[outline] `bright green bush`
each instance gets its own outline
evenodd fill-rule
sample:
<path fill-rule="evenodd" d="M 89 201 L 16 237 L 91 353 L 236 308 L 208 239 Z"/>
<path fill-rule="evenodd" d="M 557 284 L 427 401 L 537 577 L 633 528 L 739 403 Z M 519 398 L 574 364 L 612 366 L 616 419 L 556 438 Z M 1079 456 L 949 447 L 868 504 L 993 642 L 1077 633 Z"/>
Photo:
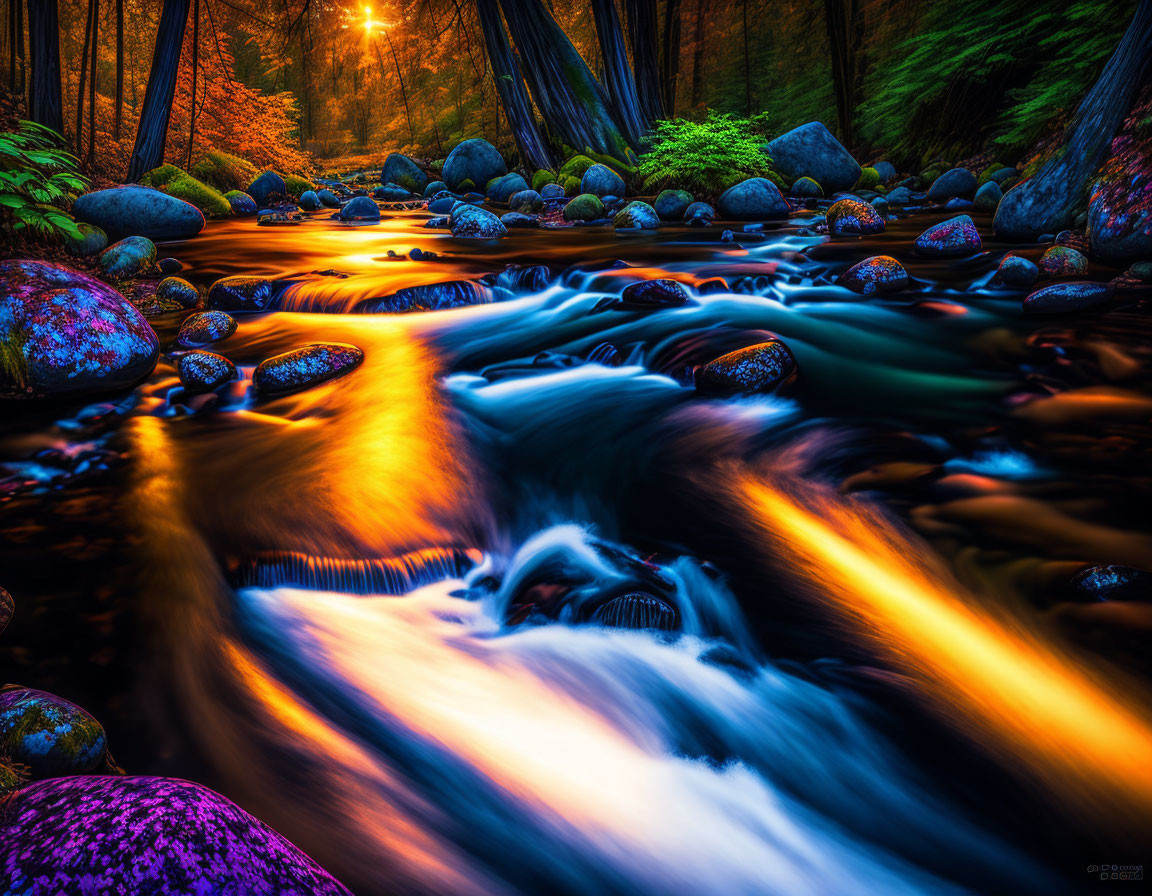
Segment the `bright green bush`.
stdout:
<path fill-rule="evenodd" d="M 30 121 L 20 121 L 17 131 L 0 134 L 0 207 L 4 229 L 13 233 L 25 231 L 39 241 L 55 242 L 68 238 L 79 240 L 84 237 L 75 221 L 63 208 L 88 187 L 88 182 L 78 171 L 79 161 L 64 149 L 64 139 L 52 130 Z"/>
<path fill-rule="evenodd" d="M 712 111 L 704 121 L 698 122 L 685 119 L 675 119 L 656 122 L 652 133 L 652 149 L 639 158 L 638 173 L 647 192 L 668 185 L 689 190 L 694 193 L 717 194 L 738 182 L 750 177 L 767 176 L 772 173 L 770 158 L 763 149 L 765 141 L 751 121 L 727 114 Z"/>
<path fill-rule="evenodd" d="M 227 217 L 232 213 L 228 200 L 219 192 L 173 164 L 166 164 L 146 173 L 140 180 L 143 185 L 162 190 L 197 207 L 208 217 Z"/>
<path fill-rule="evenodd" d="M 221 151 L 209 151 L 190 168 L 188 174 L 223 193 L 232 190 L 244 190 L 259 174 L 257 167 L 243 158 Z"/>
<path fill-rule="evenodd" d="M 297 199 L 306 191 L 315 189 L 313 182 L 301 176 L 295 175 L 287 175 L 283 177 L 289 197 Z"/>

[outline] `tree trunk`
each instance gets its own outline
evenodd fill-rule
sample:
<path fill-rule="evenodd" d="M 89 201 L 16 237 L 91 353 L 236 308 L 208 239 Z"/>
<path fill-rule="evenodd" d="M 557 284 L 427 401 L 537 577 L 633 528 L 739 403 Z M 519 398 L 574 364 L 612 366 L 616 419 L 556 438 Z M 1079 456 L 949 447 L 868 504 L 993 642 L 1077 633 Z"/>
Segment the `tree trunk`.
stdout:
<path fill-rule="evenodd" d="M 122 135 L 124 64 L 124 15 L 123 0 L 116 0 L 116 77 L 114 123 L 114 136 L 118 141 Z"/>
<path fill-rule="evenodd" d="M 385 30 L 385 36 L 389 46 L 398 79 L 405 111 L 408 128 L 410 135 L 410 141 L 414 148 L 416 143 L 410 105 L 408 99 L 407 90 L 394 44 L 390 37 L 390 33 Z"/>
<path fill-rule="evenodd" d="M 184 33 L 191 0 L 164 0 L 150 72 L 133 151 L 129 165 L 128 180 L 135 183 L 144 173 L 162 164 Z"/>
<path fill-rule="evenodd" d="M 630 143 L 637 145 L 643 140 L 651 124 L 641 110 L 635 79 L 628 61 L 627 52 L 615 0 L 593 0 L 592 9 L 600 45 L 603 55 L 607 86 L 617 118 L 621 124 Z"/>
<path fill-rule="evenodd" d="M 648 122 L 666 117 L 661 95 L 656 45 L 657 16 L 656 0 L 625 0 L 625 8 L 637 90 L 643 115 Z"/>
<path fill-rule="evenodd" d="M 199 25 L 199 10 L 200 0 L 193 0 L 193 25 L 191 75 L 191 88 L 189 118 L 190 119 L 186 169 L 191 168 L 194 139 L 195 135 L 196 113 L 196 96 L 198 73 Z"/>
<path fill-rule="evenodd" d="M 1130 108 L 1137 90 L 1149 73 L 1152 62 L 1152 0 L 1140 0 L 1131 23 L 1095 84 L 1080 104 L 1058 150 L 1036 175 L 1009 190 L 998 205 L 994 221 L 995 232 L 1004 239 L 1030 239 L 1042 233 L 1056 233 L 1071 226 L 1077 209 L 1082 206 L 1089 184 L 1107 153 L 1114 135 Z"/>
<path fill-rule="evenodd" d="M 709 8 L 710 0 L 697 0 L 693 44 L 693 61 L 691 103 L 693 108 L 698 107 L 701 100 L 702 74 L 705 52 L 705 30 Z"/>
<path fill-rule="evenodd" d="M 97 62 L 97 57 L 99 42 L 99 0 L 93 0 L 93 22 L 91 56 L 91 66 L 89 74 L 88 133 L 87 162 L 90 166 L 94 160 L 95 134 L 95 125 Z"/>
<path fill-rule="evenodd" d="M 527 83 L 550 132 L 578 150 L 586 148 L 624 160 L 632 158 L 632 151 L 621 127 L 612 115 L 609 99 L 565 34 L 539 0 L 500 0 L 509 32 L 517 48 Z"/>
<path fill-rule="evenodd" d="M 860 18 L 857 0 L 825 0 L 826 24 L 830 61 L 837 114 L 837 125 L 839 139 L 847 148 L 855 144 L 854 121 L 857 94 L 857 60 L 860 38 Z"/>
<path fill-rule="evenodd" d="M 681 28 L 681 0 L 668 0 L 663 30 L 661 83 L 663 107 L 668 115 L 673 115 L 675 110 L 680 58 Z"/>
<path fill-rule="evenodd" d="M 59 29 L 57 0 L 32 0 L 28 8 L 29 38 L 31 61 L 31 95 L 29 110 L 31 120 L 53 129 L 59 133 L 63 133 L 63 115 L 60 78 Z"/>
<path fill-rule="evenodd" d="M 746 117 L 750 117 L 752 105 L 751 92 L 751 81 L 749 51 L 748 17 L 747 0 L 742 0 L 742 29 L 743 51 L 743 68 L 745 92 L 745 101 L 744 108 Z"/>
<path fill-rule="evenodd" d="M 79 78 L 76 102 L 74 145 L 77 158 L 83 154 L 83 119 L 84 99 L 89 63 L 89 53 L 92 43 L 95 0 L 88 0 L 81 64 L 79 70 Z"/>

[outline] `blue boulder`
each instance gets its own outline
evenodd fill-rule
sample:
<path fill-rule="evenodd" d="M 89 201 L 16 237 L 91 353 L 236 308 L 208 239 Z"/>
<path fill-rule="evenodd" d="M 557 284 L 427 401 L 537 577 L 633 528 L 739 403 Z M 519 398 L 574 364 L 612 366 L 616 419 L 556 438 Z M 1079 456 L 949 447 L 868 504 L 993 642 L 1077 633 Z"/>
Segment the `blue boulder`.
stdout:
<path fill-rule="evenodd" d="M 684 214 L 693 201 L 693 195 L 685 190 L 665 189 L 657 197 L 653 206 L 660 220 L 678 222 L 683 220 Z"/>
<path fill-rule="evenodd" d="M 285 182 L 281 176 L 275 172 L 270 170 L 263 172 L 254 179 L 245 192 L 252 196 L 260 208 L 265 208 L 272 204 L 286 200 L 288 191 Z"/>
<path fill-rule="evenodd" d="M 970 255 L 980 251 L 982 247 L 980 235 L 971 218 L 966 215 L 961 215 L 930 227 L 916 239 L 916 250 L 921 254 L 929 256 L 952 257 Z"/>
<path fill-rule="evenodd" d="M 929 189 L 927 196 L 928 200 L 932 202 L 943 203 L 950 199 L 957 197 L 964 199 L 970 199 L 975 195 L 977 188 L 977 177 L 970 171 L 963 168 L 954 168 L 937 177 Z"/>
<path fill-rule="evenodd" d="M 422 194 L 428 182 L 427 177 L 421 168 L 410 158 L 400 153 L 391 153 L 385 160 L 380 179 L 383 184 L 395 184 L 410 192 L 418 195 Z"/>
<path fill-rule="evenodd" d="M 187 239 L 199 233 L 205 225 L 204 215 L 198 208 L 172 195 L 147 187 L 135 185 L 124 185 L 84 194 L 77 198 L 73 206 L 73 215 L 77 220 L 98 226 L 112 239 L 128 236 L 142 236 L 154 240 L 170 240 Z"/>
<path fill-rule="evenodd" d="M 497 216 L 483 209 L 464 203 L 459 203 L 452 211 L 449 222 L 452 235 L 456 237 L 483 239 L 499 238 L 507 235 L 507 230 L 505 226 Z"/>
<path fill-rule="evenodd" d="M 819 183 L 828 194 L 851 189 L 859 180 L 861 167 L 821 122 L 810 122 L 786 133 L 768 143 L 765 149 L 772 160 L 773 168 L 788 180 L 795 180 L 801 177 L 810 177 Z"/>
<path fill-rule="evenodd" d="M 602 198 L 608 196 L 622 196 L 625 191 L 625 184 L 620 175 L 604 164 L 594 164 L 585 171 L 581 179 L 580 188 L 580 194 L 590 194 Z"/>
<path fill-rule="evenodd" d="M 495 147 L 487 141 L 479 138 L 473 138 L 462 142 L 453 149 L 446 160 L 442 172 L 443 179 L 451 190 L 458 190 L 466 180 L 480 186 L 486 185 L 492 178 L 504 175 L 508 170 L 503 158 Z"/>
<path fill-rule="evenodd" d="M 723 218 L 739 220 L 758 220 L 786 218 L 789 213 L 789 206 L 777 187 L 770 181 L 764 178 L 749 178 L 731 187 L 720 196 L 717 202 L 718 211 Z"/>
<path fill-rule="evenodd" d="M 132 236 L 123 239 L 104 250 L 99 257 L 99 265 L 104 274 L 113 279 L 126 279 L 140 275 L 149 269 L 155 261 L 157 252 L 155 244 L 148 238 L 137 236 Z"/>
<path fill-rule="evenodd" d="M 357 196 L 348 201 L 334 217 L 338 217 L 341 221 L 356 223 L 378 223 L 380 219 L 380 209 L 372 198 L 365 196 Z"/>
<path fill-rule="evenodd" d="M 529 186 L 525 180 L 520 174 L 513 172 L 500 176 L 488 191 L 488 198 L 495 202 L 507 202 L 513 194 L 528 190 Z"/>

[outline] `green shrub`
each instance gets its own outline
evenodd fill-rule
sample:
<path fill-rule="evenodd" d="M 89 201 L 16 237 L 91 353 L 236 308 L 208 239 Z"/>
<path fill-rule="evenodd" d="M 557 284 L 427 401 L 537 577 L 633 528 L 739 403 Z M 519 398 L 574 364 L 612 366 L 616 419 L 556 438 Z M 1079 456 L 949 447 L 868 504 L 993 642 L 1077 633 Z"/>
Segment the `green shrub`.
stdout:
<path fill-rule="evenodd" d="M 544 169 L 539 169 L 532 175 L 531 184 L 532 189 L 538 192 L 547 184 L 556 182 L 556 177 L 552 172 Z"/>
<path fill-rule="evenodd" d="M 188 173 L 197 179 L 221 192 L 237 189 L 242 190 L 246 187 L 258 176 L 259 172 L 255 165 L 240 157 L 221 151 L 210 151 L 191 167 Z"/>
<path fill-rule="evenodd" d="M 750 177 L 767 176 L 771 173 L 771 159 L 763 150 L 764 140 L 750 120 L 712 111 L 702 123 L 680 118 L 656 122 L 652 134 L 652 149 L 640 158 L 638 169 L 644 191 L 653 191 L 662 186 L 669 185 L 704 194 L 717 194 L 738 182 Z"/>
<path fill-rule="evenodd" d="M 211 187 L 174 165 L 166 164 L 146 173 L 140 181 L 143 185 L 160 189 L 199 208 L 208 217 L 228 217 L 231 213 L 231 208 L 226 198 L 217 190 Z"/>
<path fill-rule="evenodd" d="M 854 189 L 859 190 L 875 190 L 879 184 L 880 180 L 879 175 L 876 169 L 872 167 L 864 167 L 856 184 Z"/>
<path fill-rule="evenodd" d="M 293 198 L 298 199 L 304 192 L 315 188 L 313 182 L 301 176 L 295 175 L 287 175 L 283 178 L 289 196 Z"/>
<path fill-rule="evenodd" d="M 39 241 L 56 242 L 68 238 L 81 241 L 83 235 L 73 218 L 62 208 L 87 188 L 88 182 L 78 171 L 79 161 L 64 149 L 64 140 L 59 134 L 41 125 L 28 121 L 20 121 L 17 131 L 0 134 L 0 211 L 5 229 L 14 232 L 25 231 Z"/>

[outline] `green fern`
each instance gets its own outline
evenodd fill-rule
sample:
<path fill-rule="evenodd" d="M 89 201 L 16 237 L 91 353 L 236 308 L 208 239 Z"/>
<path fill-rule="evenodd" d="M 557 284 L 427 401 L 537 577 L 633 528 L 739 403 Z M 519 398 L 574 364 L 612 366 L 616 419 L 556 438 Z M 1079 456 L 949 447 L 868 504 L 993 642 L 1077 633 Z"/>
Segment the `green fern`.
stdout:
<path fill-rule="evenodd" d="M 711 112 L 703 122 L 677 119 L 656 122 L 651 135 L 652 149 L 640 157 L 637 170 L 646 192 L 669 186 L 687 189 L 696 193 L 717 194 L 733 184 L 749 177 L 766 176 L 771 172 L 771 160 L 764 150 L 764 139 L 759 132 L 758 122 L 723 113 Z"/>
<path fill-rule="evenodd" d="M 64 139 L 58 134 L 45 126 L 29 121 L 20 121 L 17 131 L 0 134 L 0 219 L 10 232 L 23 232 L 43 242 L 58 242 L 65 237 L 81 238 L 81 234 L 74 220 L 64 208 L 88 187 L 88 182 L 78 171 L 79 161 L 64 149 Z"/>

